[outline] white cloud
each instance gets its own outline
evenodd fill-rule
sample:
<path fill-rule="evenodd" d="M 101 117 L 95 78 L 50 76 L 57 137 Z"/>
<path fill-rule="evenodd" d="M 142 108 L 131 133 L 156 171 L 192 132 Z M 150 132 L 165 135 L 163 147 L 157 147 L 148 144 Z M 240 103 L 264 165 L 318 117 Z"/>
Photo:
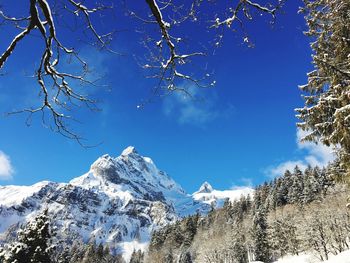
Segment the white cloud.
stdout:
<path fill-rule="evenodd" d="M 324 166 L 326 165 L 333 160 L 334 160 L 335 156 L 333 149 L 321 143 L 315 144 L 317 143 L 307 142 L 301 142 L 301 139 L 307 134 L 306 132 L 301 130 L 302 129 L 298 129 L 297 132 L 297 139 L 298 149 L 307 151 L 308 153 L 305 157 L 305 162 L 313 166 Z"/>
<path fill-rule="evenodd" d="M 171 95 L 166 98 L 163 103 L 163 113 L 167 116 L 171 117 L 175 117 L 180 124 L 189 124 L 202 125 L 223 117 L 225 118 L 230 116 L 234 112 L 234 108 L 231 104 L 224 108 L 217 103 L 218 99 L 214 92 L 209 96 L 198 98 L 197 93 L 198 88 L 192 87 L 187 89 L 190 92 L 191 96 L 184 93 L 178 92 Z M 203 92 L 200 96 L 205 94 Z"/>
<path fill-rule="evenodd" d="M 297 136 L 297 149 L 303 153 L 302 158 L 294 158 L 296 159 L 286 161 L 274 166 L 271 166 L 264 170 L 264 173 L 269 177 L 273 178 L 281 175 L 287 170 L 292 171 L 296 165 L 303 171 L 308 165 L 315 166 L 323 167 L 332 161 L 335 157 L 334 151 L 332 148 L 325 145 L 321 143 L 305 142 L 301 142 L 301 140 L 307 133 L 299 129 L 298 128 L 296 138 Z"/>
<path fill-rule="evenodd" d="M 296 165 L 297 166 L 302 170 L 304 170 L 307 166 L 307 164 L 303 161 L 305 160 L 299 160 L 295 161 L 288 161 L 281 163 L 276 166 L 272 166 L 266 169 L 265 172 L 266 175 L 272 178 L 283 175 L 286 170 L 293 171 Z"/>
<path fill-rule="evenodd" d="M 243 177 L 239 179 L 240 184 L 233 184 L 230 188 L 230 190 L 242 189 L 247 188 L 253 188 L 254 184 L 253 183 L 253 179 L 251 178 L 245 177 Z"/>
<path fill-rule="evenodd" d="M 12 176 L 14 172 L 14 170 L 11 164 L 10 158 L 4 153 L 1 150 L 0 153 L 0 180 L 7 180 L 12 179 Z"/>

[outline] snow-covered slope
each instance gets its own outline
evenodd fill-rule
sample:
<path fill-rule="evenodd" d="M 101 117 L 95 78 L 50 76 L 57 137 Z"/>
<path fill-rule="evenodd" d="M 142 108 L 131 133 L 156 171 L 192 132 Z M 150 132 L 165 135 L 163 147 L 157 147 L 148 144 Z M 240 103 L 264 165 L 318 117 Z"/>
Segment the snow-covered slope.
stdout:
<path fill-rule="evenodd" d="M 25 199 L 40 191 L 43 187 L 49 183 L 50 182 L 44 181 L 35 184 L 31 186 L 17 186 L 13 185 L 7 186 L 0 186 L 0 205 L 7 206 L 15 205 L 19 204 Z"/>
<path fill-rule="evenodd" d="M 286 256 L 276 261 L 275 263 L 320 263 L 318 262 L 327 263 L 350 263 L 350 250 L 347 250 L 342 252 L 337 255 L 329 255 L 329 259 L 324 261 L 322 261 L 314 255 L 305 253 L 301 254 L 297 256 Z"/>
<path fill-rule="evenodd" d="M 43 209 L 47 208 L 52 219 L 52 226 L 58 229 L 58 238 L 70 244 L 75 240 L 80 239 L 85 242 L 94 241 L 98 243 L 108 243 L 109 247 L 116 253 L 123 253 L 127 260 L 135 247 L 143 249 L 149 240 L 150 234 L 154 229 L 173 222 L 178 218 L 198 212 L 204 213 L 210 210 L 211 199 L 220 200 L 236 197 L 247 192 L 241 191 L 216 191 L 210 188 L 210 192 L 205 189 L 193 195 L 186 194 L 180 186 L 164 172 L 159 170 L 150 158 L 139 155 L 134 147 L 127 147 L 119 157 L 114 158 L 108 155 L 103 155 L 94 162 L 87 173 L 66 183 L 41 182 L 31 186 L 6 186 L 0 187 L 0 244 L 9 241 L 21 224 L 30 221 Z"/>
<path fill-rule="evenodd" d="M 253 193 L 253 189 L 249 187 L 237 187 L 230 190 L 224 190 L 222 191 L 218 190 L 214 190 L 211 185 L 207 182 L 204 182 L 198 191 L 194 192 L 192 195 L 193 199 L 216 207 L 222 205 L 224 201 L 228 199 L 232 201 L 239 199 L 242 195 L 248 195 L 248 194 L 252 195 Z"/>

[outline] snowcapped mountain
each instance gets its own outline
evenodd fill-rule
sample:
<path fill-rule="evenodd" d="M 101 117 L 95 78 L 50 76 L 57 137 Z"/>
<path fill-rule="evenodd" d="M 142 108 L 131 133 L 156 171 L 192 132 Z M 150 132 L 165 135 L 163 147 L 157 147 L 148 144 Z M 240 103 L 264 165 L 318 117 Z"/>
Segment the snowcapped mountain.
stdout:
<path fill-rule="evenodd" d="M 249 187 L 236 187 L 230 190 L 224 190 L 222 191 L 218 190 L 214 190 L 211 185 L 207 182 L 205 182 L 201 185 L 200 189 L 192 194 L 193 199 L 200 202 L 208 204 L 215 207 L 222 206 L 224 202 L 228 199 L 232 201 L 239 199 L 243 194 L 245 196 L 249 194 L 252 195 L 253 193 L 253 189 Z"/>
<path fill-rule="evenodd" d="M 106 244 L 116 253 L 122 253 L 127 261 L 133 249 L 143 249 L 147 244 L 153 230 L 175 221 L 180 217 L 198 212 L 203 213 L 207 212 L 213 204 L 217 205 L 226 198 L 237 198 L 242 194 L 248 194 L 248 190 L 215 191 L 208 183 L 202 185 L 199 191 L 190 196 L 179 185 L 164 172 L 159 170 L 150 158 L 139 155 L 134 147 L 127 147 L 119 157 L 114 158 L 108 155 L 103 155 L 94 162 L 87 173 L 72 180 L 68 183 L 57 183 L 45 181 L 29 186 L 0 186 L 0 243 L 5 243 L 15 236 L 15 231 L 23 224 L 31 220 L 39 213 L 47 208 L 52 222 L 52 227 L 57 230 L 57 238 L 70 245 L 77 240 L 85 242 L 93 241 Z"/>

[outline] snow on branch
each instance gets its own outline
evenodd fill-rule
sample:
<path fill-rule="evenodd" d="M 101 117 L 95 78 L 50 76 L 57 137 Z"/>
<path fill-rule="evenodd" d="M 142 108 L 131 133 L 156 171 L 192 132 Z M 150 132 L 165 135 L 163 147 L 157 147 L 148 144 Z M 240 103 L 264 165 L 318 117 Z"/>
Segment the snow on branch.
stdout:
<path fill-rule="evenodd" d="M 193 77 L 188 74 L 181 73 L 177 70 L 177 66 L 186 64 L 189 59 L 196 56 L 203 56 L 206 54 L 203 52 L 195 52 L 187 54 L 181 54 L 177 53 L 176 45 L 174 41 L 178 42 L 181 41 L 181 38 L 177 38 L 170 35 L 171 24 L 163 19 L 162 10 L 166 8 L 170 5 L 170 2 L 165 2 L 163 7 L 161 9 L 157 4 L 156 0 L 146 0 L 151 12 L 157 23 L 160 29 L 161 35 L 161 39 L 156 44 L 162 53 L 163 41 L 168 50 L 167 57 L 162 56 L 158 57 L 154 56 L 153 55 L 151 63 L 154 65 L 145 64 L 143 68 L 150 68 L 159 69 L 159 73 L 148 77 L 159 79 L 159 86 L 156 88 L 161 88 L 162 83 L 165 82 L 165 89 L 170 92 L 175 91 L 183 91 L 183 89 L 177 87 L 176 82 L 177 79 L 187 80 L 193 82 L 198 86 L 203 87 L 205 86 L 201 84 L 201 80 L 197 79 Z"/>
<path fill-rule="evenodd" d="M 20 43 L 30 35 L 35 33 L 42 45 L 36 45 L 42 49 L 40 53 L 34 75 L 40 91 L 41 105 L 16 111 L 12 113 L 28 112 L 31 119 L 32 114 L 40 112 L 45 116 L 49 116 L 52 129 L 65 136 L 81 142 L 81 137 L 70 129 L 68 125 L 69 121 L 74 119 L 69 113 L 81 105 L 86 105 L 89 109 L 97 110 L 94 100 L 77 90 L 82 85 L 96 85 L 96 81 L 91 81 L 87 76 L 89 72 L 89 65 L 79 54 L 74 47 L 68 47 L 64 42 L 70 40 L 62 38 L 62 25 L 70 29 L 76 24 L 77 35 L 89 36 L 88 44 L 92 45 L 116 54 L 110 47 L 115 31 L 107 24 L 107 32 L 101 32 L 101 27 L 97 26 L 95 18 L 108 9 L 114 9 L 114 5 L 107 5 L 106 1 L 62 0 L 28 0 L 30 4 L 27 16 L 16 17 L 9 14 L 0 6 L 0 25 L 12 25 L 15 32 L 20 31 L 9 42 L 6 49 L 0 55 L 0 70 L 4 68 L 7 61 L 13 54 Z M 243 28 L 244 19 L 252 20 L 254 11 L 260 13 L 265 13 L 275 19 L 276 13 L 283 4 L 284 0 L 274 0 L 277 4 L 260 4 L 251 0 L 242 0 L 228 1 L 223 6 L 230 8 L 219 11 L 213 0 L 145 0 L 146 12 L 139 14 L 133 11 L 126 14 L 132 18 L 136 18 L 139 23 L 147 26 L 147 30 L 139 30 L 143 32 L 144 57 L 146 64 L 143 60 L 140 64 L 148 73 L 147 78 L 154 79 L 156 84 L 153 95 L 160 96 L 175 92 L 182 92 L 191 97 L 190 91 L 184 88 L 183 82 L 189 82 L 200 88 L 206 88 L 214 86 L 216 81 L 211 79 L 213 74 L 209 71 L 205 62 L 196 67 L 192 61 L 197 61 L 215 50 L 218 45 L 208 47 L 215 37 L 209 32 L 214 32 L 218 29 L 230 28 L 235 22 Z M 63 60 L 68 57 L 81 67 L 80 73 L 74 73 L 65 67 Z M 193 30 L 203 30 L 203 37 L 203 41 L 185 35 L 191 30 L 184 29 L 188 26 L 193 26 Z M 208 32 L 208 40 L 204 37 Z M 223 37 L 219 34 L 220 42 Z M 135 32 L 139 29 L 134 26 Z M 124 5 L 124 0 L 119 2 Z M 202 8 L 203 4 L 208 7 Z"/>
<path fill-rule="evenodd" d="M 40 88 L 40 92 L 42 99 L 41 105 L 37 107 L 27 108 L 8 113 L 13 114 L 25 112 L 29 113 L 28 121 L 31 119 L 31 115 L 38 112 L 42 112 L 43 116 L 43 121 L 45 124 L 45 119 L 44 115 L 48 113 L 53 123 L 50 128 L 66 137 L 77 140 L 81 144 L 82 138 L 70 129 L 66 120 L 75 120 L 67 113 L 80 104 L 84 104 L 91 109 L 96 110 L 95 101 L 87 96 L 76 91 L 74 87 L 76 83 L 91 85 L 95 85 L 95 81 L 89 80 L 86 76 L 89 71 L 88 65 L 73 48 L 66 47 L 58 38 L 55 23 L 50 4 L 47 0 L 30 0 L 29 17 L 17 18 L 5 15 L 3 11 L 0 11 L 0 17 L 4 22 L 13 23 L 18 27 L 18 23 L 28 23 L 19 34 L 18 33 L 0 57 L 0 70 L 4 66 L 6 62 L 15 50 L 16 46 L 27 36 L 34 30 L 40 31 L 40 37 L 44 44 L 44 48 L 41 54 L 39 65 L 35 71 L 34 76 Z M 74 10 L 75 15 L 83 13 L 87 27 L 99 43 L 101 47 L 110 50 L 106 40 L 110 38 L 112 33 L 102 35 L 98 33 L 90 19 L 90 15 L 108 7 L 89 8 L 72 0 L 67 1 Z M 60 61 L 63 55 L 71 56 L 80 64 L 82 71 L 79 75 L 59 70 Z"/>

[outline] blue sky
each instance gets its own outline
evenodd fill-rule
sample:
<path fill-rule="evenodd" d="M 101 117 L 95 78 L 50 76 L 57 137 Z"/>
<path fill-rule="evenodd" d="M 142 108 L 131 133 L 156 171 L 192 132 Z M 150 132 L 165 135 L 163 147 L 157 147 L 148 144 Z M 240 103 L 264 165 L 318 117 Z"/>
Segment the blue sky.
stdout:
<path fill-rule="evenodd" d="M 34 117 L 30 128 L 25 125 L 26 115 L 0 116 L 0 184 L 32 184 L 41 180 L 65 182 L 86 172 L 93 161 L 106 152 L 116 157 L 129 145 L 135 146 L 140 154 L 151 157 L 159 168 L 167 172 L 189 192 L 195 191 L 203 181 L 209 181 L 215 188 L 222 189 L 245 184 L 255 185 L 277 175 L 284 169 L 294 165 L 323 164 L 331 159 L 328 149 L 310 144 L 302 145 L 298 143 L 294 108 L 303 106 L 297 86 L 306 82 L 306 73 L 311 70 L 309 40 L 301 33 L 305 28 L 304 18 L 296 13 L 302 1 L 288 1 L 273 27 L 261 20 L 248 24 L 247 30 L 255 48 L 248 48 L 242 42 L 242 36 L 227 35 L 221 48 L 216 51 L 214 56 L 208 56 L 205 61 L 215 72 L 216 87 L 209 90 L 191 89 L 195 95 L 204 99 L 199 102 L 185 98 L 178 94 L 157 100 L 142 109 L 136 108 L 141 101 L 148 98 L 152 83 L 144 78 L 145 73 L 137 64 L 131 55 L 144 52 L 131 30 L 115 39 L 113 47 L 126 53 L 126 56 L 118 56 L 81 46 L 82 53 L 92 65 L 97 73 L 104 76 L 103 81 L 109 86 L 91 89 L 92 95 L 100 99 L 101 113 L 84 111 L 76 113 L 82 123 L 74 126 L 91 144 L 102 143 L 94 148 L 85 149 L 75 142 L 52 132 L 43 126 L 38 116 Z M 33 79 L 29 77 L 37 61 L 35 57 L 37 39 L 33 37 L 19 46 L 17 52 L 9 60 L 5 67 L 6 75 L 0 77 L 0 112 L 4 113 L 36 102 L 37 86 Z M 0 48 L 4 49 L 7 44 L 1 41 Z M 197 33 L 189 31 L 182 33 L 192 35 Z M 64 36 L 69 42 L 72 36 Z M 12 31 L 6 31 L 9 37 Z"/>

